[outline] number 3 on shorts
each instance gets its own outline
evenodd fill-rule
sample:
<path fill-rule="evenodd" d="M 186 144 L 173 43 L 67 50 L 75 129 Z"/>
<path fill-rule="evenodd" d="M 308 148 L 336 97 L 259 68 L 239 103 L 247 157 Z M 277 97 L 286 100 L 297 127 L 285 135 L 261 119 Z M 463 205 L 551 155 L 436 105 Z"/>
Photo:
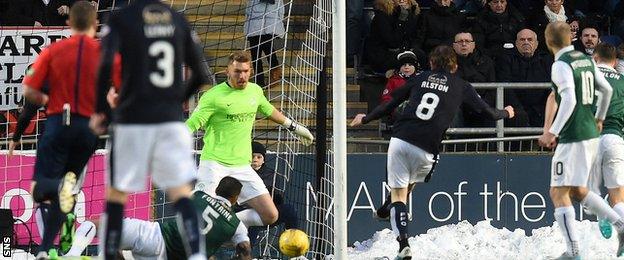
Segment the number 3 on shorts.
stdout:
<path fill-rule="evenodd" d="M 438 96 L 436 94 L 432 93 L 428 92 L 430 93 L 425 93 L 422 97 L 420 104 L 417 107 L 416 111 L 416 115 L 419 119 L 424 120 L 429 120 L 431 119 L 440 100 Z"/>

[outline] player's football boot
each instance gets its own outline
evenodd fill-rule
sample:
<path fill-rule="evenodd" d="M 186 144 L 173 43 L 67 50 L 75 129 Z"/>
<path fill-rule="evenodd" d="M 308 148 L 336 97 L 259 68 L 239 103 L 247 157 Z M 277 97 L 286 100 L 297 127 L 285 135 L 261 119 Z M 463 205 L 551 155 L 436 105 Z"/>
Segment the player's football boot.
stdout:
<path fill-rule="evenodd" d="M 75 231 L 75 215 L 72 213 L 68 213 L 65 221 L 61 227 L 60 240 L 60 249 L 63 254 L 67 253 L 71 247 L 73 243 Z"/>
<path fill-rule="evenodd" d="M 62 181 L 60 185 L 59 192 L 59 205 L 62 212 L 66 214 L 72 211 L 75 203 L 75 198 L 73 192 L 72 192 L 77 182 L 77 178 L 74 172 L 67 172 Z"/>
<path fill-rule="evenodd" d="M 612 235 L 612 227 L 608 220 L 604 219 L 600 219 L 598 222 L 599 229 L 601 233 L 604 238 L 609 239 Z"/>
<path fill-rule="evenodd" d="M 410 260 L 412 259 L 412 255 L 410 247 L 404 247 L 394 259 L 397 260 Z"/>
<path fill-rule="evenodd" d="M 36 256 L 35 259 L 38 260 L 48 260 L 49 258 L 48 253 L 44 251 L 40 251 Z"/>

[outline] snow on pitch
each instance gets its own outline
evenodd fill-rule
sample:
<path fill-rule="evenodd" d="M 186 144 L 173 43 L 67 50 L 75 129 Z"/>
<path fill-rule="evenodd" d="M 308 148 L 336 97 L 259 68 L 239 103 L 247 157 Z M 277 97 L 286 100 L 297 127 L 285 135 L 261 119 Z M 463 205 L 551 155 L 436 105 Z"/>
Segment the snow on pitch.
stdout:
<path fill-rule="evenodd" d="M 474 226 L 466 221 L 431 229 L 426 233 L 409 239 L 414 259 L 542 259 L 550 259 L 560 256 L 565 250 L 565 243 L 556 223 L 549 227 L 545 227 L 533 230 L 533 236 L 527 236 L 523 230 L 519 229 L 512 232 L 505 228 L 499 229 L 490 225 L 489 221 L 481 221 Z M 586 220 L 576 224 L 580 241 L 582 259 L 615 259 L 615 253 L 617 249 L 617 234 L 614 229 L 614 235 L 608 240 L 603 238 L 600 234 L 597 223 Z M 398 249 L 398 245 L 391 230 L 385 229 L 375 233 L 372 238 L 362 242 L 355 242 L 353 248 L 349 248 L 348 253 L 349 259 L 363 260 L 378 257 L 387 256 L 392 260 Z"/>

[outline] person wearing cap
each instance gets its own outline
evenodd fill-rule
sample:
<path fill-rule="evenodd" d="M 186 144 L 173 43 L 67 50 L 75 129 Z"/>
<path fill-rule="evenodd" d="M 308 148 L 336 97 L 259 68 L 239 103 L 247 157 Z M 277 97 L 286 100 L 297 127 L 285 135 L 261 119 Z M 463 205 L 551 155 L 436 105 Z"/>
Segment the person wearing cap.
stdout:
<path fill-rule="evenodd" d="M 284 184 L 283 177 L 278 174 L 272 169 L 266 166 L 265 162 L 266 148 L 264 145 L 256 141 L 252 141 L 252 161 L 251 166 L 263 181 L 266 187 L 272 195 L 273 201 L 278 211 L 278 218 L 276 222 L 271 225 L 274 226 L 284 223 L 284 229 L 298 228 L 299 224 L 297 219 L 298 214 L 294 206 L 285 202 L 284 195 Z M 258 234 L 265 227 L 251 227 L 249 230 L 249 235 L 253 247 L 253 245 L 257 238 Z M 277 178 L 281 178 L 281 180 L 274 180 Z M 274 187 L 274 184 L 279 187 Z"/>
<path fill-rule="evenodd" d="M 517 32 L 524 28 L 525 22 L 523 15 L 512 6 L 508 4 L 507 0 L 487 0 L 487 9 L 476 17 L 472 30 L 477 45 L 481 47 L 484 52 L 495 60 L 505 53 L 505 50 L 513 49 L 515 37 Z"/>
<path fill-rule="evenodd" d="M 380 105 L 388 102 L 392 99 L 391 95 L 394 90 L 404 85 L 407 80 L 421 70 L 415 54 L 410 51 L 406 51 L 397 55 L 397 60 L 399 65 L 398 69 L 392 71 L 391 75 L 386 75 L 389 77 L 380 99 Z M 389 138 L 392 128 L 394 122 L 393 113 L 381 119 L 380 130 L 383 136 Z"/>

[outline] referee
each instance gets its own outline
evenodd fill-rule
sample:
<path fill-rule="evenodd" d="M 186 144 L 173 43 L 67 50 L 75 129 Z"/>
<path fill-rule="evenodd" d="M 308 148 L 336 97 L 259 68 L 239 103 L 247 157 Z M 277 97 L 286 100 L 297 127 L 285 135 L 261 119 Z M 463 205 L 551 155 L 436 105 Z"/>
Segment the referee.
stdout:
<path fill-rule="evenodd" d="M 38 143 L 33 181 L 31 187 L 34 200 L 39 203 L 45 225 L 41 244 L 36 259 L 46 259 L 54 240 L 67 213 L 72 211 L 75 203 L 74 192 L 77 180 L 77 174 L 81 174 L 84 167 L 95 149 L 97 138 L 91 132 L 88 126 L 89 118 L 94 111 L 96 72 L 99 61 L 99 44 L 94 38 L 96 30 L 96 20 L 97 14 L 95 8 L 86 1 L 78 1 L 70 9 L 69 24 L 72 30 L 72 37 L 52 44 L 42 51 L 23 81 L 25 98 L 34 105 L 47 106 L 47 119 L 44 134 Z M 42 89 L 46 82 L 49 87 L 49 94 L 42 93 Z"/>

